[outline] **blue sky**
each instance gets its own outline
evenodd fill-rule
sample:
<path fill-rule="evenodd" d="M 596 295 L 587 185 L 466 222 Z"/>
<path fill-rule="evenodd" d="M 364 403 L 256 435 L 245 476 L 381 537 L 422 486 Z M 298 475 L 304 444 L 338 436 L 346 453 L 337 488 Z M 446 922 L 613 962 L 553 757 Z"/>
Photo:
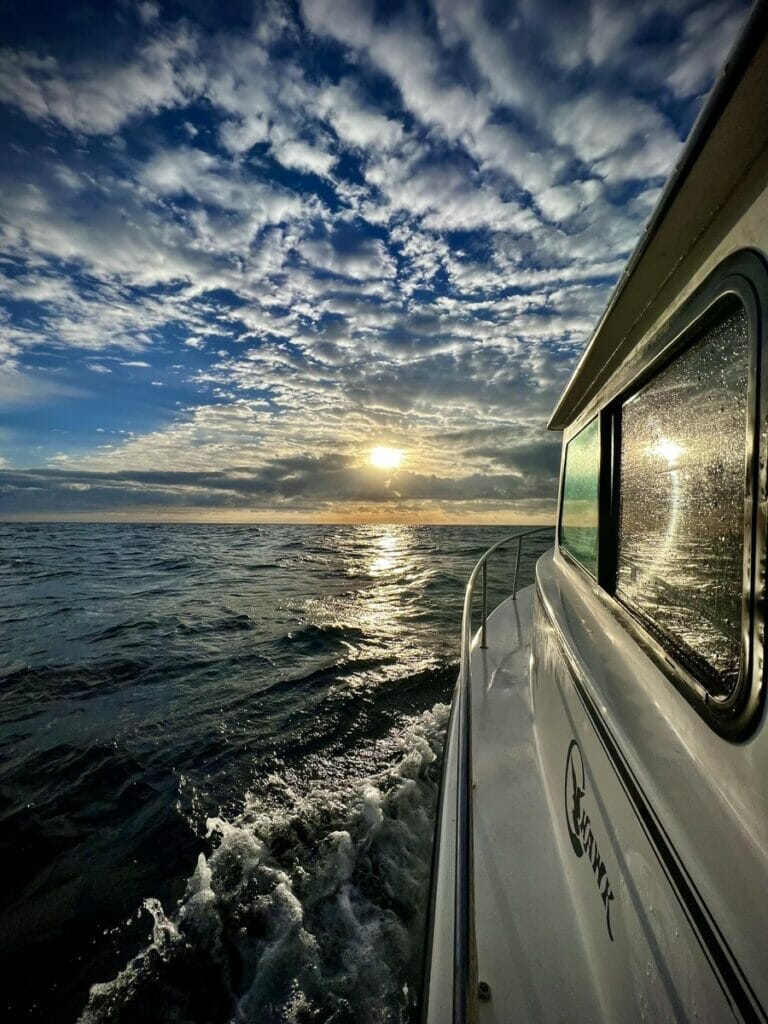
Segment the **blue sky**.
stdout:
<path fill-rule="evenodd" d="M 50 4 L 6 1 L 0 72 L 0 517 L 484 521 L 530 522 L 552 514 L 560 441 L 544 424 L 648 216 L 748 8 L 740 2 L 566 0 L 389 2 L 306 0 L 295 3 L 134 2 Z M 395 472 L 369 465 L 370 450 L 382 444 L 404 452 Z"/>

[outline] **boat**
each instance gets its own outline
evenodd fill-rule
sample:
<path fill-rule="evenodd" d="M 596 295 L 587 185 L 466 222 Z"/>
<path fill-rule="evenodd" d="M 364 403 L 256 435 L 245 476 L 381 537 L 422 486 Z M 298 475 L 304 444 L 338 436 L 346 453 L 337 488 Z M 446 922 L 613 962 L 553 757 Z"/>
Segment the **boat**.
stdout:
<path fill-rule="evenodd" d="M 510 547 L 518 563 L 529 533 L 516 533 L 484 554 L 469 579 L 464 606 L 461 662 L 448 729 L 437 820 L 422 1009 L 425 1024 L 488 1022 L 765 1021 L 768 1017 L 768 732 L 764 696 L 768 430 L 768 5 L 755 6 L 551 419 L 563 438 L 555 544 L 536 564 L 534 584 L 511 592 L 489 615 L 486 596 L 499 549 Z"/>

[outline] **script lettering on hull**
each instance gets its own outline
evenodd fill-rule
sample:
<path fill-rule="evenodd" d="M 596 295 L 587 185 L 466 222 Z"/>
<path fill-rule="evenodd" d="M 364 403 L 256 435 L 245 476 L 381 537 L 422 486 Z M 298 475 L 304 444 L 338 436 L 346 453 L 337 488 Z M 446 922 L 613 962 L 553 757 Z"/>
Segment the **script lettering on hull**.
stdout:
<path fill-rule="evenodd" d="M 578 742 L 574 738 L 569 745 L 566 761 L 564 790 L 566 822 L 572 848 L 577 859 L 584 857 L 591 866 L 599 895 L 604 907 L 606 924 L 609 937 L 613 941 L 613 935 L 611 921 L 611 906 L 614 900 L 614 893 L 610 883 L 605 862 L 600 853 L 589 815 L 585 807 L 586 789 L 586 780 L 583 760 Z"/>

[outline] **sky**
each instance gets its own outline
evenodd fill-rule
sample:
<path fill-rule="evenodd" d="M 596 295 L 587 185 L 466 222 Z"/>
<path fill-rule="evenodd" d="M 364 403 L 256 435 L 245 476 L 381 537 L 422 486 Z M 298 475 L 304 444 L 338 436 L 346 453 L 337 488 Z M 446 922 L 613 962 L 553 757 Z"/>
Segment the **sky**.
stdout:
<path fill-rule="evenodd" d="M 0 518 L 240 521 L 538 523 L 552 519 L 561 440 L 545 423 L 601 313 L 748 10 L 739 0 L 430 0 L 424 3 L 365 0 L 41 2 L 0 1 Z M 371 451 L 380 447 L 392 452 L 372 465 Z"/>

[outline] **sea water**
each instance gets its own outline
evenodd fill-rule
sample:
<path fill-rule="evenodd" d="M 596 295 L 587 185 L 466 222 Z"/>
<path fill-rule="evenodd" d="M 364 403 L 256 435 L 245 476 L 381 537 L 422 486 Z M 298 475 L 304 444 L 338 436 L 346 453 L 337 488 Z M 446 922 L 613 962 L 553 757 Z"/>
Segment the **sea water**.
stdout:
<path fill-rule="evenodd" d="M 461 603 L 466 577 L 480 553 L 511 530 L 493 527 L 0 524 L 0 953 L 4 967 L 0 1007 L 6 1019 L 53 1022 L 389 1022 L 415 1020 L 420 991 L 434 824 L 445 729 L 457 668 Z M 512 554 L 492 562 L 491 601 L 499 600 L 510 587 Z M 531 582 L 534 559 L 553 541 L 550 532 L 528 542 L 521 565 L 521 582 Z"/>

